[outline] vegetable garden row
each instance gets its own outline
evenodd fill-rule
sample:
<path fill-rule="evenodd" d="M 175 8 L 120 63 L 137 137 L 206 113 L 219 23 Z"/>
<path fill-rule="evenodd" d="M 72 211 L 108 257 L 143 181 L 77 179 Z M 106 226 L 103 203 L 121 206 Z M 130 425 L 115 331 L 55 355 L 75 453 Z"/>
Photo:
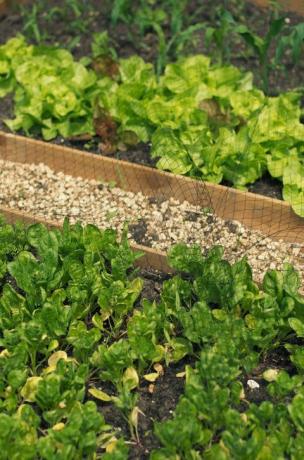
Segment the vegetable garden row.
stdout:
<path fill-rule="evenodd" d="M 61 137 L 71 142 L 79 141 L 85 149 L 96 150 L 105 155 L 124 150 L 134 150 L 136 146 L 151 143 L 147 160 L 139 153 L 135 161 L 147 161 L 161 169 L 216 183 L 229 184 L 243 190 L 266 175 L 277 180 L 276 196 L 284 198 L 298 215 L 303 216 L 303 150 L 304 128 L 301 122 L 302 110 L 300 104 L 302 93 L 301 85 L 276 96 L 269 96 L 271 70 L 284 65 L 283 55 L 291 51 L 293 65 L 301 69 L 301 54 L 303 43 L 303 23 L 288 28 L 284 16 L 272 18 L 266 39 L 259 37 L 245 25 L 235 24 L 232 29 L 239 40 L 244 39 L 251 47 L 242 52 L 249 60 L 252 46 L 259 63 L 253 70 L 260 70 L 262 85 L 267 94 L 253 84 L 253 75 L 225 62 L 225 56 L 213 60 L 201 54 L 179 59 L 174 63 L 168 62 L 169 56 L 159 64 L 161 54 L 159 49 L 156 70 L 139 56 L 119 59 L 106 32 L 93 34 L 91 55 L 76 60 L 68 50 L 44 46 L 41 37 L 38 45 L 31 45 L 20 35 L 7 41 L 0 49 L 1 62 L 0 95 L 13 97 L 12 107 L 13 117 L 4 119 L 5 125 L 12 130 L 40 136 L 47 140 Z M 210 26 L 205 33 L 205 41 L 216 33 Z M 269 48 L 277 44 L 275 57 L 271 61 Z M 224 46 L 223 36 L 218 50 Z"/>
<path fill-rule="evenodd" d="M 0 284 L 0 458 L 17 460 L 148 459 L 154 460 L 281 459 L 301 460 L 304 455 L 304 395 L 303 391 L 304 285 L 304 128 L 303 119 L 304 21 L 299 15 L 282 11 L 279 3 L 264 11 L 246 2 L 151 0 L 100 2 L 96 0 L 38 1 L 11 5 L 0 22 L 0 215 Z"/>
<path fill-rule="evenodd" d="M 304 298 L 298 294 L 299 277 L 291 266 L 286 266 L 284 272 L 269 270 L 260 288 L 253 281 L 250 267 L 244 258 L 232 265 L 222 259 L 222 249 L 216 246 L 204 258 L 199 247 L 174 246 L 170 251 L 169 263 L 178 273 L 165 281 L 134 269 L 134 262 L 140 255 L 130 251 L 125 234 L 118 243 L 114 230 L 101 231 L 95 226 L 71 226 L 66 222 L 61 230 L 48 230 L 38 223 L 28 228 L 0 224 L 1 255 L 1 386 L 0 442 L 2 459 L 81 459 L 88 458 L 117 459 L 134 458 L 169 459 L 291 458 L 300 460 L 303 456 L 303 318 Z M 185 380 L 184 390 L 179 380 Z"/>

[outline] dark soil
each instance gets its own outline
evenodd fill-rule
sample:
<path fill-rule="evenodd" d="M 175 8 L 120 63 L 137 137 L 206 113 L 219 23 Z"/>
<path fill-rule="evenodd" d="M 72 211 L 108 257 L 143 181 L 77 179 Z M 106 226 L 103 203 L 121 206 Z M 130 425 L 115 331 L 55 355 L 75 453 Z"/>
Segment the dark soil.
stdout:
<path fill-rule="evenodd" d="M 280 181 L 273 178 L 267 173 L 261 179 L 257 180 L 254 184 L 250 185 L 249 184 L 248 190 L 251 192 L 273 198 L 281 200 L 283 199 L 282 194 L 282 185 Z"/>
<path fill-rule="evenodd" d="M 141 460 L 148 459 L 152 450 L 160 447 L 160 443 L 154 434 L 154 423 L 163 421 L 170 418 L 180 397 L 184 392 L 184 379 L 176 376 L 177 373 L 184 371 L 186 364 L 194 364 L 194 359 L 185 359 L 177 364 L 173 364 L 168 367 L 164 368 L 164 374 L 157 379 L 155 383 L 151 385 L 143 379 L 140 383 L 138 391 L 139 398 L 137 404 L 142 413 L 138 419 L 138 430 L 139 440 L 134 440 L 130 446 L 129 460 Z M 105 417 L 105 421 L 121 432 L 125 439 L 130 439 L 130 433 L 127 421 L 122 414 L 113 404 L 108 403 L 104 403 L 98 407 Z"/>
<path fill-rule="evenodd" d="M 245 390 L 246 400 L 259 404 L 266 400 L 272 400 L 267 391 L 267 386 L 268 384 L 262 376 L 263 372 L 269 369 L 285 370 L 287 372 L 291 375 L 295 373 L 295 368 L 292 364 L 289 358 L 289 354 L 285 348 L 282 346 L 275 350 L 274 350 L 266 355 L 257 368 L 254 369 L 251 374 L 246 375 L 243 381 L 244 388 Z M 255 381 L 259 384 L 259 388 L 254 389 L 250 389 L 247 384 L 247 380 L 251 379 Z"/>
<path fill-rule="evenodd" d="M 186 365 L 194 365 L 195 361 L 195 357 L 187 357 L 176 364 L 172 364 L 168 367 L 164 367 L 163 374 L 152 384 L 143 379 L 141 381 L 138 390 L 138 398 L 137 405 L 142 412 L 139 416 L 138 423 L 138 430 L 139 440 L 135 439 L 131 441 L 129 459 L 135 460 L 136 459 L 141 460 L 148 459 L 152 450 L 160 447 L 159 441 L 154 434 L 154 423 L 163 421 L 170 418 L 180 397 L 184 392 L 184 387 L 185 379 L 175 375 L 184 371 Z M 140 299 L 146 299 L 152 302 L 160 300 L 160 293 L 162 284 L 165 280 L 170 278 L 170 275 L 153 270 L 142 269 L 137 273 L 144 281 L 144 285 Z M 123 417 L 122 413 L 113 403 L 101 403 L 98 406 L 104 417 L 106 422 L 121 433 L 125 439 L 130 439 L 131 437 L 127 419 Z M 109 394 L 113 394 L 115 390 L 114 386 L 109 383 L 103 383 L 102 390 Z M 94 379 L 94 386 L 98 386 L 98 377 Z M 145 373 L 154 372 L 152 368 Z M 95 404 L 99 402 L 94 398 Z"/>
<path fill-rule="evenodd" d="M 140 269 L 138 275 L 144 280 L 144 284 L 139 302 L 139 304 L 141 299 L 146 299 L 151 302 L 156 301 L 157 303 L 160 299 L 160 294 L 163 282 L 168 279 L 169 279 L 171 275 L 151 269 L 147 270 L 148 269 Z"/>
<path fill-rule="evenodd" d="M 50 15 L 54 8 L 61 7 L 64 2 L 57 0 L 52 0 L 47 3 L 47 8 L 42 10 L 38 15 L 38 25 L 44 41 L 49 44 L 53 44 L 71 48 L 75 57 L 80 58 L 90 54 L 92 33 L 107 30 L 118 53 L 119 57 L 127 57 L 134 54 L 140 54 L 145 60 L 155 62 L 157 54 L 157 38 L 151 31 L 147 31 L 144 37 L 140 36 L 138 28 L 133 21 L 129 25 L 121 23 L 113 26 L 110 20 L 112 2 L 104 1 L 101 9 L 100 0 L 87 0 L 84 4 L 81 20 L 77 20 L 71 9 L 67 10 L 64 14 L 55 12 L 50 20 Z M 225 6 L 239 22 L 245 24 L 255 32 L 264 36 L 268 27 L 270 16 L 270 10 L 263 10 L 249 3 L 232 0 L 224 2 L 220 0 L 205 0 L 203 8 L 200 0 L 191 0 L 187 6 L 186 17 L 193 17 L 193 21 L 197 23 L 202 22 L 216 28 L 219 22 L 219 8 Z M 297 67 L 292 66 L 289 56 L 284 59 L 285 70 L 276 69 L 272 72 L 270 80 L 270 94 L 274 95 L 303 85 L 304 62 L 299 63 Z M 253 72 L 256 85 L 261 85 L 258 71 L 258 61 L 247 51 L 238 37 L 234 37 L 232 32 L 230 45 L 231 62 L 239 67 Z M 0 19 L 0 43 L 4 43 L 11 37 L 19 33 L 30 33 L 23 30 L 26 17 L 16 9 L 8 15 Z M 157 162 L 149 156 L 150 145 L 139 144 L 138 146 L 106 156 L 154 167 Z M 275 181 L 267 175 L 248 188 L 252 192 L 275 198 L 282 199 L 282 187 L 279 181 Z M 193 54 L 201 52 L 216 56 L 216 50 L 214 45 L 207 46 L 204 37 L 204 32 L 198 32 L 193 41 L 184 51 L 189 54 Z M 107 154 L 100 149 L 98 139 L 93 139 L 90 143 L 78 141 L 69 141 L 58 138 L 54 142 L 94 153 Z M 13 117 L 12 97 L 8 96 L 0 101 L 0 129 L 7 130 L 1 119 Z M 288 12 L 288 21 L 292 24 L 303 22 L 303 18 Z M 136 8 L 137 2 L 133 2 L 132 7 Z M 30 41 L 36 41 L 30 36 Z M 29 6 L 26 11 L 31 11 Z M 169 28 L 167 32 L 169 38 Z"/>
<path fill-rule="evenodd" d="M 157 379 L 155 384 L 151 385 L 142 378 L 138 391 L 139 398 L 137 404 L 143 414 L 139 414 L 138 425 L 139 443 L 136 439 L 130 445 L 129 459 L 144 460 L 148 459 L 152 450 L 160 448 L 160 444 L 154 433 L 154 426 L 155 422 L 163 422 L 171 417 L 180 398 L 184 393 L 184 378 L 177 377 L 176 374 L 184 371 L 186 365 L 195 366 L 195 357 L 189 357 L 176 364 L 172 364 L 168 367 L 164 367 L 164 375 Z M 263 379 L 262 375 L 265 370 L 272 368 L 286 371 L 292 375 L 295 370 L 289 359 L 288 353 L 283 346 L 265 356 L 260 365 L 249 374 L 245 376 L 241 379 L 245 390 L 245 400 L 251 403 L 261 404 L 263 401 L 272 400 L 267 391 L 267 382 Z M 105 403 L 100 406 L 100 410 L 103 414 L 107 423 L 111 424 L 114 428 L 119 430 L 126 439 L 130 439 L 130 433 L 127 421 L 122 416 L 121 412 L 112 404 Z M 259 384 L 259 388 L 254 389 L 250 389 L 246 383 L 250 378 Z M 242 411 L 247 409 L 247 403 L 238 409 Z M 110 388 L 103 388 L 111 393 Z"/>

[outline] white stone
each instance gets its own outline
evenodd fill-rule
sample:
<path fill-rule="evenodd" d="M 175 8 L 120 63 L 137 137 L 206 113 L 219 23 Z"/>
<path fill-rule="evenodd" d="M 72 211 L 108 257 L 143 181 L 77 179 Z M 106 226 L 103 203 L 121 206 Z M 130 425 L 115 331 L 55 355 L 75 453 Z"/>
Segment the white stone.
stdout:
<path fill-rule="evenodd" d="M 259 383 L 254 380 L 250 379 L 247 381 L 247 385 L 251 390 L 258 389 L 260 387 Z"/>

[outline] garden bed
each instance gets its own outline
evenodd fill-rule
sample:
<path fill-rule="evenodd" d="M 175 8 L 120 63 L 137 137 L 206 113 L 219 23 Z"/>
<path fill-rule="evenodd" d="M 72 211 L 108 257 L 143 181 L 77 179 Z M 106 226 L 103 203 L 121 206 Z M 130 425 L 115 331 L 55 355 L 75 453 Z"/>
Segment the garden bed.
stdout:
<path fill-rule="evenodd" d="M 152 35 L 147 32 L 147 41 L 143 49 L 137 48 L 142 41 L 135 38 L 133 41 L 127 38 L 128 27 L 124 24 L 118 24 L 114 27 L 110 26 L 109 12 L 112 6 L 108 4 L 104 11 L 100 14 L 96 4 L 92 1 L 92 10 L 88 9 L 88 16 L 84 21 L 91 15 L 92 24 L 87 31 L 82 33 L 75 31 L 76 35 L 80 37 L 80 42 L 73 50 L 74 55 L 78 58 L 90 53 L 91 40 L 93 32 L 100 32 L 101 28 L 110 30 L 114 40 L 118 45 L 120 57 L 125 57 L 136 53 L 141 55 L 149 61 L 155 59 L 156 53 L 155 46 L 148 42 Z M 246 6 L 242 9 L 232 2 L 230 6 L 232 13 L 240 16 L 240 21 L 249 21 L 248 25 L 258 32 L 265 29 L 265 25 L 269 19 L 268 14 L 262 14 L 256 7 Z M 301 62 L 299 69 L 295 72 L 286 63 L 289 72 L 274 73 L 270 94 L 277 94 L 288 89 L 292 89 L 301 85 Z M 140 143 L 137 147 L 127 148 L 124 152 L 114 149 L 114 153 L 107 153 L 108 156 L 122 159 L 133 162 L 154 166 L 156 161 L 150 157 L 149 145 Z M 279 181 L 265 174 L 263 178 L 248 187 L 251 192 L 281 199 L 282 195 L 281 185 Z M 52 36 L 54 28 L 44 20 L 42 15 L 41 30 L 45 31 L 48 36 L 46 43 L 58 43 L 65 46 L 72 37 L 68 35 L 74 31 L 70 31 L 67 35 L 62 33 L 60 20 L 62 20 L 62 28 L 66 27 L 67 18 L 63 19 L 59 17 L 59 24 L 56 28 L 57 37 Z M 240 56 L 244 51 L 237 40 L 233 45 L 231 62 L 238 65 L 242 63 L 245 70 L 257 69 L 257 61 L 249 54 Z M 90 142 L 77 140 L 69 140 L 58 137 L 54 142 L 61 143 L 96 153 L 106 154 L 100 148 L 99 138 L 94 139 Z M 212 8 L 205 8 L 195 20 L 199 22 L 201 19 L 213 27 L 216 23 L 216 12 L 219 5 L 217 2 L 212 2 Z M 20 17 L 16 15 L 4 21 L 3 34 L 3 41 L 14 33 L 14 24 L 18 30 L 21 26 Z M 1 104 L 2 117 L 11 116 L 11 101 L 9 95 Z M 187 52 L 193 54 L 199 52 L 213 52 L 212 48 L 207 50 L 204 46 L 203 37 L 199 37 L 199 47 L 192 46 Z M 300 18 L 290 16 L 288 20 L 295 24 L 300 22 Z M 189 7 L 192 12 L 198 8 L 194 1 Z M 135 29 L 131 31 L 131 35 L 139 32 Z M 54 1 L 54 7 L 59 6 Z"/>
<path fill-rule="evenodd" d="M 280 182 L 265 174 L 249 188 L 256 193 L 247 192 L 158 170 L 147 141 L 131 147 L 115 137 L 117 135 L 112 119 L 101 111 L 96 118 L 100 139 L 83 131 L 82 136 L 57 136 L 52 143 L 0 132 L 0 449 L 3 460 L 196 460 L 273 459 L 276 458 L 304 459 L 304 218 L 299 218 L 288 203 L 282 201 Z M 231 104 L 231 111 L 223 111 L 231 101 L 215 91 L 215 99 L 192 113 L 202 131 L 204 110 L 217 112 L 210 115 L 210 126 L 215 122 L 214 135 L 227 115 L 235 138 L 221 130 L 222 139 L 218 153 L 227 155 L 226 144 L 238 147 L 226 165 L 226 182 L 242 187 L 264 172 L 270 160 L 270 173 L 278 163 L 282 174 L 272 174 L 283 180 L 283 172 L 292 166 L 292 178 L 301 177 L 301 136 L 303 134 L 299 107 L 293 120 L 294 94 L 281 99 L 276 107 L 273 100 L 252 89 L 253 104 L 262 99 L 276 114 L 273 118 L 277 122 L 281 111 L 288 113 L 283 124 L 285 136 L 257 140 L 251 152 L 241 135 L 249 107 Z M 157 43 L 150 27 L 141 35 L 133 23 L 133 1 L 124 13 L 127 25 L 118 20 L 115 26 L 110 13 L 112 5 L 128 5 L 128 2 L 106 2 L 100 14 L 100 1 L 29 2 L 34 8 L 26 12 L 27 28 L 39 40 L 71 47 L 76 58 L 89 54 L 92 33 L 107 27 L 122 57 L 135 53 L 157 62 Z M 47 50 L 48 56 L 42 56 L 36 47 L 32 63 L 37 70 L 36 80 L 46 77 L 46 87 L 54 88 L 32 105 L 32 97 L 39 93 L 26 67 L 17 73 L 29 91 L 26 96 L 20 85 L 16 94 L 25 111 L 25 129 L 30 134 L 33 120 L 43 105 L 43 124 L 32 129 L 38 139 L 41 134 L 50 139 L 61 129 L 68 131 L 71 120 L 57 121 L 74 98 L 76 107 L 85 92 L 87 97 L 78 113 L 83 114 L 71 121 L 81 130 L 96 106 L 93 80 L 96 76 L 64 51 Z M 220 7 L 223 1 L 189 1 L 183 17 L 207 21 L 211 27 L 228 18 Z M 268 13 L 265 16 L 253 6 L 242 7 L 238 1 L 225 2 L 231 12 L 241 18 L 246 13 L 246 24 L 264 33 Z M 299 85 L 301 75 L 293 70 L 288 77 L 280 75 L 276 68 L 270 79 L 270 95 Z M 231 62 L 244 64 L 246 69 L 256 69 L 257 61 L 233 41 Z M 197 159 L 202 153 L 184 137 L 179 145 L 172 128 L 169 149 L 186 150 L 186 156 Z M 3 20 L 0 41 L 22 28 L 20 16 L 15 13 Z M 9 60 L 1 62 L 0 90 L 17 82 Z M 166 105 L 168 100 L 156 100 L 157 107 L 162 103 L 168 111 L 162 120 L 141 127 L 150 134 L 156 126 L 163 128 L 176 106 Z M 147 66 L 138 59 L 129 68 L 142 71 L 153 86 L 158 81 Z M 195 36 L 200 42 L 183 50 L 190 53 L 207 52 L 199 30 Z M 0 119 L 11 111 L 12 97 L 0 101 Z M 244 165 L 238 154 L 255 160 L 243 171 L 247 181 L 242 182 L 241 172 Z M 242 87 L 249 83 L 236 69 L 229 69 Z M 33 52 L 23 42 L 16 61 Z M 66 99 L 64 80 L 74 81 L 75 87 Z M 204 144 L 210 133 L 198 139 L 212 157 L 212 144 Z M 53 65 L 61 67 L 59 80 L 52 80 Z M 275 142 L 272 150 L 261 152 L 262 143 Z M 37 77 L 42 61 L 50 73 Z M 170 39 L 169 23 L 164 24 L 164 37 Z M 115 150 L 107 136 L 115 131 L 115 137 Z M 299 22 L 299 18 L 290 14 L 286 21 Z M 127 85 L 127 96 L 138 89 Z M 249 127 L 247 135 L 254 138 L 255 130 Z M 187 111 L 189 99 L 185 100 L 181 110 Z M 220 174 L 216 166 L 207 173 Z M 137 114 L 142 112 L 140 104 L 135 105 Z M 233 116 L 239 125 L 234 132 Z M 223 104 L 219 113 L 218 97 Z"/>
<path fill-rule="evenodd" d="M 39 218 L 43 220 L 60 224 L 67 215 L 73 222 L 80 221 L 95 224 L 101 228 L 114 227 L 121 232 L 125 222 L 129 221 L 129 236 L 132 243 L 148 249 L 148 266 L 165 270 L 165 252 L 172 245 L 182 241 L 188 244 L 198 244 L 205 251 L 214 245 L 219 244 L 225 246 L 225 255 L 230 261 L 247 254 L 254 271 L 255 280 L 260 281 L 267 268 L 281 268 L 285 260 L 290 260 L 304 275 L 302 246 L 303 242 L 303 220 L 294 215 L 289 206 L 281 202 L 210 184 L 206 184 L 154 170 L 152 175 L 148 168 L 99 157 L 95 157 L 63 147 L 47 145 L 42 142 L 5 134 L 1 134 L 0 157 L 1 167 L 0 204 L 5 208 Z"/>
<path fill-rule="evenodd" d="M 285 11 L 292 12 L 304 16 L 304 5 L 302 0 L 280 0 L 282 1 L 278 2 L 282 6 Z M 268 0 L 248 0 L 252 3 L 262 7 L 266 8 L 270 6 L 270 1 Z"/>
<path fill-rule="evenodd" d="M 58 458 L 66 448 L 73 459 L 92 458 L 96 455 L 106 460 L 191 458 L 205 454 L 214 459 L 221 455 L 233 460 L 241 447 L 242 458 L 257 458 L 272 446 L 278 456 L 300 458 L 303 451 L 302 432 L 303 419 L 302 406 L 303 363 L 301 359 L 303 298 L 297 293 L 299 282 L 292 268 L 287 266 L 281 274 L 270 270 L 260 288 L 253 283 L 249 267 L 244 260 L 232 266 L 222 259 L 220 249 L 213 249 L 203 258 L 199 249 L 177 246 L 170 252 L 169 263 L 176 273 L 175 278 L 159 272 L 133 269 L 134 257 L 125 240 L 120 241 L 111 231 L 102 232 L 91 226 L 69 226 L 66 222 L 62 230 L 47 231 L 42 225 L 9 227 L 0 222 L 1 269 L 0 274 L 0 304 L 4 306 L 1 316 L 0 380 L 4 390 L 0 392 L 2 429 L 0 439 L 5 460 L 16 457 L 20 451 L 30 460 Z"/>
<path fill-rule="evenodd" d="M 259 231 L 265 235 L 291 242 L 303 243 L 303 231 L 304 219 L 296 215 L 287 203 L 250 193 L 206 182 L 199 181 L 122 161 L 100 156 L 92 156 L 88 153 L 82 152 L 62 146 L 57 146 L 19 136 L 4 133 L 0 133 L 0 159 L 19 163 L 36 164 L 43 163 L 56 172 L 60 172 L 75 177 L 80 176 L 84 179 L 92 179 L 101 183 L 116 185 L 123 190 L 154 197 L 159 201 L 173 199 L 180 202 L 187 201 L 199 211 L 205 209 L 211 209 L 217 217 L 229 220 L 236 220 L 248 228 Z"/>
<path fill-rule="evenodd" d="M 75 37 L 79 37 L 79 43 L 72 49 L 76 59 L 91 54 L 92 33 L 108 30 L 120 57 L 128 57 L 135 54 L 139 54 L 149 62 L 155 61 L 158 52 L 157 47 L 157 38 L 153 30 L 149 30 L 144 37 L 140 36 L 138 26 L 132 21 L 126 24 L 119 22 L 113 26 L 111 22 L 111 10 L 113 6 L 112 2 L 105 1 L 101 12 L 99 0 L 90 0 L 85 3 L 85 7 L 82 16 L 82 20 L 85 25 L 83 30 L 76 26 L 71 25 L 76 18 L 71 7 L 63 17 L 55 14 L 56 26 L 47 19 L 48 11 L 43 10 L 38 12 L 36 20 L 43 37 L 45 33 L 45 42 L 51 45 L 55 44 L 66 48 Z M 233 0 L 225 3 L 225 8 L 242 23 L 244 23 L 256 33 L 263 35 L 267 29 L 271 12 L 271 8 L 265 9 L 266 0 L 254 0 L 239 2 Z M 194 0 L 188 3 L 185 16 L 192 18 L 192 23 L 203 22 L 213 27 L 218 25 L 217 13 L 223 5 L 223 0 L 206 0 L 203 9 L 200 0 Z M 271 83 L 272 93 L 276 94 L 302 85 L 301 73 L 289 68 L 287 74 L 275 73 Z M 23 24 L 20 12 L 15 4 L 12 13 L 7 15 L 1 24 L 0 43 L 4 43 L 10 38 L 23 31 Z M 231 55 L 232 63 L 240 67 L 254 72 L 256 78 L 257 61 L 255 57 L 244 54 L 242 45 L 238 42 L 233 42 Z M 286 9 L 289 13 L 288 17 L 291 24 L 297 24 L 303 21 L 303 7 L 300 0 L 282 0 L 281 4 L 287 3 Z M 206 45 L 199 31 L 197 40 L 191 43 L 187 49 L 188 54 L 204 53 L 208 55 L 214 53 L 214 44 Z M 50 0 L 48 4 L 48 9 L 63 7 L 63 2 L 58 0 Z M 169 26 L 165 33 L 170 36 Z M 26 4 L 32 4 L 32 1 L 25 1 Z M 136 7 L 137 1 L 131 6 Z M 257 6 L 259 2 L 262 7 Z"/>

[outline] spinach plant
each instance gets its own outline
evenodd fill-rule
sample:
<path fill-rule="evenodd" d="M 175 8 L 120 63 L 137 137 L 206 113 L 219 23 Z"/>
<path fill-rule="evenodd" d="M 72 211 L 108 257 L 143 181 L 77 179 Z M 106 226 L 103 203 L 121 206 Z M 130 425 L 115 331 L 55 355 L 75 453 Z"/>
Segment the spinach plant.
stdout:
<path fill-rule="evenodd" d="M 303 375 L 290 377 L 287 373 L 269 369 L 263 373 L 263 378 L 270 383 L 268 387 L 269 394 L 276 398 L 275 402 L 267 400 L 258 404 L 250 401 L 250 395 L 244 385 L 244 375 L 259 369 L 259 360 L 274 347 L 278 347 L 292 339 L 292 328 L 300 338 L 304 336 L 303 313 L 304 298 L 298 294 L 299 278 L 291 266 L 286 266 L 282 273 L 272 270 L 265 275 L 263 286 L 259 289 L 252 279 L 251 269 L 244 258 L 232 265 L 222 259 L 223 249 L 214 247 L 204 259 L 198 247 L 188 248 L 184 245 L 177 245 L 170 251 L 169 260 L 175 269 L 187 277 L 187 282 L 178 275 L 165 286 L 163 297 L 166 307 L 180 322 L 182 335 L 189 341 L 194 343 L 199 354 L 196 364 L 185 368 L 185 392 L 180 398 L 172 418 L 155 425 L 155 432 L 162 445 L 161 449 L 153 450 L 151 460 L 163 460 L 169 458 L 206 458 L 210 459 L 259 458 L 272 458 L 274 452 L 283 458 L 290 455 L 300 459 L 303 447 L 298 435 L 303 423 L 300 415 L 303 402 L 302 385 Z M 287 344 L 288 351 L 295 345 Z M 291 361 L 295 361 L 292 354 Z"/>

